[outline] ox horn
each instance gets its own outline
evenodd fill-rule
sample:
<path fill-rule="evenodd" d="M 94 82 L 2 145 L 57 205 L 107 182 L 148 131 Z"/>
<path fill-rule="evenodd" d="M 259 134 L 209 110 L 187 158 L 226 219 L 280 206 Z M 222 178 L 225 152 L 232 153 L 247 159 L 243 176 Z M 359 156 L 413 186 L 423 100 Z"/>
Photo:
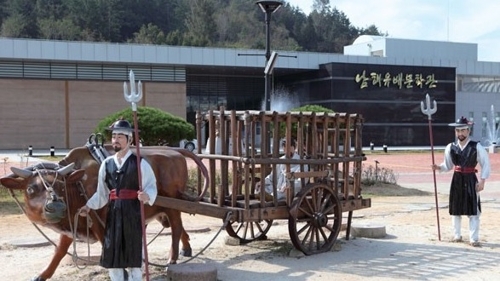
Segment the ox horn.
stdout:
<path fill-rule="evenodd" d="M 28 170 L 22 169 L 15 167 L 11 167 L 11 171 L 16 175 L 22 178 L 27 178 L 32 176 L 33 174 L 33 172 Z"/>
<path fill-rule="evenodd" d="M 58 174 L 63 175 L 63 176 L 68 174 L 68 173 L 72 171 L 75 165 L 74 161 L 73 163 L 68 164 L 68 165 L 57 170 Z"/>

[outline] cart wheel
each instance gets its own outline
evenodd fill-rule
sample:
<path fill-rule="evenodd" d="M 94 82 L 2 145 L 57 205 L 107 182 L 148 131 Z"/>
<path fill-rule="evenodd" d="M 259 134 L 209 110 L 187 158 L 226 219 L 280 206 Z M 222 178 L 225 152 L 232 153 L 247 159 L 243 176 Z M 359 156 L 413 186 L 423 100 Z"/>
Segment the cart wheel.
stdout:
<path fill-rule="evenodd" d="M 294 246 L 305 254 L 310 255 L 329 251 L 332 247 L 340 231 L 342 219 L 342 213 L 340 201 L 333 190 L 324 184 L 315 184 L 307 187 L 299 193 L 291 204 L 289 221 L 288 225 L 290 238 Z"/>
<path fill-rule="evenodd" d="M 248 243 L 257 240 L 263 240 L 267 239 L 267 233 L 271 227 L 273 220 L 263 220 L 258 222 L 240 222 L 232 221 L 226 226 L 226 230 L 229 236 L 239 238 L 241 243 Z"/>

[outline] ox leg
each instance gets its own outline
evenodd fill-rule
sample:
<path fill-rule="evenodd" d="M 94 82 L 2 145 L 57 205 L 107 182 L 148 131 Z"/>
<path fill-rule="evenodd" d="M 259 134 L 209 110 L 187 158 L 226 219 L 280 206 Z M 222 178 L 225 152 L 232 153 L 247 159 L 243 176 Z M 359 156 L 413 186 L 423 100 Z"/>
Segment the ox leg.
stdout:
<path fill-rule="evenodd" d="M 188 233 L 185 231 L 184 227 L 182 227 L 182 231 L 180 239 L 181 239 L 182 244 L 181 255 L 183 255 L 185 257 L 191 257 L 192 255 L 192 250 L 190 246 L 189 240 L 190 240 Z"/>
<path fill-rule="evenodd" d="M 170 209 L 166 212 L 170 223 L 172 236 L 171 246 L 170 253 L 170 257 L 168 263 L 171 264 L 175 264 L 179 256 L 179 243 L 182 236 L 183 242 L 183 252 L 191 252 L 191 247 L 189 241 L 189 237 L 185 231 L 182 224 L 181 212 L 177 210 Z"/>
<path fill-rule="evenodd" d="M 58 244 L 55 250 L 54 256 L 52 258 L 49 264 L 35 280 L 46 280 L 52 277 L 60 262 L 65 255 L 66 255 L 67 251 L 73 240 L 73 239 L 65 235 L 60 235 L 60 239 Z"/>
<path fill-rule="evenodd" d="M 180 238 L 181 244 L 182 242 L 182 248 L 180 252 L 181 255 L 185 257 L 191 257 L 192 255 L 192 250 L 190 246 L 189 240 L 190 240 L 188 233 L 185 230 L 183 226 L 182 228 L 182 232 Z M 163 215 L 156 218 L 161 223 L 163 227 L 168 228 L 171 226 L 171 225 L 167 216 Z"/>

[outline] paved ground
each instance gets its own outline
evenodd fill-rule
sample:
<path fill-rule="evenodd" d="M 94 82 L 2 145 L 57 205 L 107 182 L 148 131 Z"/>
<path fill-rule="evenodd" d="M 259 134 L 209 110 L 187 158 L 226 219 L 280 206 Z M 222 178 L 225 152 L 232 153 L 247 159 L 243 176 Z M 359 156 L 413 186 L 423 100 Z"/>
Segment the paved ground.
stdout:
<path fill-rule="evenodd" d="M 332 252 L 311 256 L 295 258 L 287 255 L 290 245 L 287 221 L 276 221 L 269 233 L 269 239 L 235 247 L 224 246 L 223 239 L 219 237 L 196 262 L 216 264 L 218 271 L 218 280 L 315 280 L 340 280 L 359 281 L 368 279 L 381 281 L 409 279 L 414 280 L 499 280 L 500 245 L 497 233 L 499 228 L 500 204 L 500 154 L 490 154 L 492 172 L 482 196 L 485 211 L 481 218 L 481 240 L 484 247 L 474 248 L 464 243 L 449 243 L 450 233 L 450 222 L 446 207 L 448 190 L 451 173 L 436 174 L 436 185 L 439 197 L 442 241 L 437 241 L 436 220 L 434 205 L 434 196 L 372 198 L 372 208 L 355 211 L 354 224 L 386 225 L 388 236 L 383 239 L 372 239 L 356 238 L 346 241 L 339 236 L 339 248 Z M 6 265 L 2 274 L 13 280 L 24 280 L 45 266 L 52 253 L 50 246 L 34 248 L 13 248 L 1 243 L 20 237 L 20 231 L 24 229 L 23 237 L 40 235 L 24 220 L 23 215 L 13 215 L 11 219 L 2 218 L 0 225 L 0 263 Z M 433 172 L 429 169 L 432 162 L 431 153 L 367 153 L 366 165 L 375 165 L 375 159 L 379 162 L 379 167 L 394 170 L 400 185 L 434 192 Z M 221 225 L 220 220 L 201 216 L 185 215 L 185 225 L 209 228 L 209 233 L 198 233 L 188 229 L 195 252 L 204 247 Z M 69 264 L 60 266 L 53 280 L 58 281 L 71 279 L 86 280 L 107 280 L 106 272 L 97 266 L 80 270 Z M 165 245 L 168 245 L 168 236 L 162 236 L 149 253 L 152 261 L 164 261 Z M 5 162 L 39 161 L 38 158 L 21 157 L 15 153 L 0 152 L 0 160 L 9 157 Z M 155 271 L 157 278 L 152 280 L 165 280 L 163 273 Z M 436 153 L 435 158 L 437 163 L 441 162 L 443 153 Z M 25 270 L 20 270 L 13 265 L 26 264 Z M 463 226 L 463 235 L 467 237 L 467 221 Z M 86 254 L 86 249 L 82 248 L 79 253 Z M 19 230 L 14 233 L 8 229 Z"/>
<path fill-rule="evenodd" d="M 434 192 L 434 174 L 430 167 L 432 162 L 432 154 L 428 152 L 406 154 L 396 153 L 383 154 L 379 153 L 367 154 L 367 159 L 363 164 L 375 166 L 375 160 L 379 161 L 378 168 L 385 168 L 393 170 L 398 177 L 397 183 L 406 187 L 415 188 L 426 191 Z M 481 194 L 483 198 L 498 198 L 500 201 L 500 153 L 489 154 L 491 169 L 490 177 L 486 182 L 485 189 Z M 445 194 L 449 194 L 449 186 L 451 179 L 452 172 L 445 173 L 435 172 L 438 193 Z M 434 161 L 437 165 L 442 162 L 444 157 L 442 152 L 436 152 L 434 155 Z"/>

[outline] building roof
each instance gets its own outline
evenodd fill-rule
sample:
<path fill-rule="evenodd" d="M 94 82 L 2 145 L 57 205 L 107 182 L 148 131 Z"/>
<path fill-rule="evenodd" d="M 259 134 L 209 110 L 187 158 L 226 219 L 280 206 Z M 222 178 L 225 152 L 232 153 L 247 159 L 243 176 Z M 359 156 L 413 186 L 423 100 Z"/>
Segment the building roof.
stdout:
<path fill-rule="evenodd" d="M 158 65 L 212 67 L 264 68 L 265 64 L 264 50 L 249 49 L 211 48 L 178 46 L 131 44 L 127 43 L 83 42 L 47 40 L 22 39 L 0 38 L 0 61 L 8 60 L 13 61 L 70 62 L 84 63 Z M 371 39 L 375 42 L 382 41 L 386 44 L 398 43 L 392 46 L 386 45 L 387 51 L 394 52 L 394 55 L 369 56 L 366 47 L 363 56 L 360 51 L 350 51 L 353 45 L 345 47 L 345 54 L 282 51 L 278 50 L 279 58 L 275 67 L 275 71 L 310 70 L 317 70 L 321 64 L 334 62 L 346 63 L 402 65 L 441 67 L 456 67 L 458 75 L 498 76 L 500 72 L 500 62 L 477 62 L 477 44 L 412 40 L 388 38 L 371 36 L 367 37 L 361 36 L 356 42 L 362 42 L 366 46 L 366 40 Z M 401 46 L 405 44 L 424 46 L 433 46 L 438 45 L 452 53 L 453 48 L 463 48 L 465 56 L 445 57 L 427 56 L 426 52 L 418 55 L 408 55 L 408 51 L 404 52 L 397 51 L 397 45 Z"/>

